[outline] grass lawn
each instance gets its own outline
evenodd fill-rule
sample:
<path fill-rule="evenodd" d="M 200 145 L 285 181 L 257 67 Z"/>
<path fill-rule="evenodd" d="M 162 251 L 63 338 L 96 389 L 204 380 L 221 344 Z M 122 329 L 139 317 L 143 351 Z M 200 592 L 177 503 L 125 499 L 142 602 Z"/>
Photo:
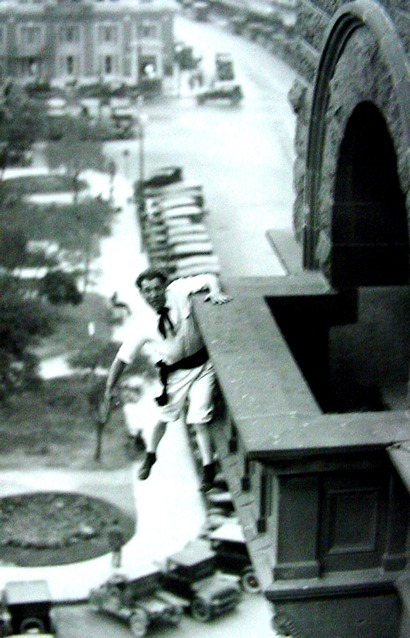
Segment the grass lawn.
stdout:
<path fill-rule="evenodd" d="M 43 381 L 37 391 L 25 391 L 10 397 L 8 403 L 0 408 L 0 470 L 12 469 L 21 471 L 54 468 L 77 470 L 115 470 L 127 466 L 136 456 L 130 457 L 129 443 L 122 409 L 115 410 L 103 431 L 100 461 L 96 460 L 97 426 L 89 402 L 89 392 L 96 382 L 88 372 Z M 114 515 L 118 517 L 126 541 L 134 532 L 134 520 L 123 511 L 117 510 L 104 501 L 92 500 L 85 502 L 83 495 L 75 495 L 70 504 L 64 503 L 64 515 L 59 523 L 50 509 L 50 501 L 39 494 L 37 499 L 30 498 L 32 509 L 31 517 L 27 519 L 28 503 L 18 496 L 11 504 L 0 502 L 0 518 L 5 521 L 1 506 L 5 506 L 8 528 L 7 537 L 0 538 L 0 559 L 20 565 L 62 564 L 97 556 L 107 551 L 106 525 Z M 37 345 L 35 353 L 41 359 L 71 355 L 78 351 L 85 351 L 92 341 L 107 345 L 111 343 L 111 327 L 108 320 L 108 302 L 101 295 L 87 293 L 82 303 L 76 306 L 49 306 L 57 316 L 56 331 Z M 72 180 L 66 176 L 48 176 L 19 178 L 2 182 L 2 195 L 72 191 Z M 44 217 L 49 216 L 38 230 L 41 239 L 58 239 L 63 245 L 65 236 L 78 242 L 78 225 L 74 209 L 71 227 L 66 214 L 65 225 L 51 208 L 43 207 L 40 212 Z M 83 230 L 100 237 L 112 217 L 102 204 L 92 204 Z M 66 496 L 52 495 L 52 501 L 58 510 Z M 79 506 L 83 503 L 91 521 L 85 520 L 85 515 Z M 89 324 L 94 323 L 95 337 L 90 337 Z M 56 236 L 49 237 L 45 230 L 56 232 Z M 9 215 L 13 218 L 15 209 L 10 206 Z M 80 181 L 80 189 L 86 185 Z M 103 388 L 103 377 L 99 382 Z"/>
<path fill-rule="evenodd" d="M 0 468 L 14 468 L 53 467 L 90 469 L 100 467 L 111 469 L 120 467 L 129 462 L 125 449 L 126 431 L 122 410 L 115 411 L 104 433 L 102 461 L 98 464 L 94 460 L 96 437 L 96 426 L 88 403 L 89 375 L 85 374 L 44 381 L 41 391 L 27 392 L 11 397 L 7 406 L 0 409 Z M 67 358 L 79 351 L 84 353 L 90 345 L 109 345 L 111 341 L 111 330 L 108 301 L 100 295 L 88 292 L 80 305 L 48 306 L 57 318 L 55 331 L 51 336 L 43 340 L 36 346 L 35 353 L 40 360 L 62 356 Z M 72 191 L 73 183 L 66 175 L 27 176 L 3 181 L 1 185 L 2 192 L 19 194 L 31 192 L 42 193 Z M 42 210 L 44 216 L 54 219 L 54 212 L 45 206 Z M 61 233 L 76 236 L 75 229 L 60 228 Z M 94 211 L 99 220 L 110 213 Z M 92 322 L 95 336 L 90 337 L 89 327 Z M 85 183 L 80 181 L 80 188 L 86 187 Z M 44 229 L 50 227 L 45 220 Z M 41 239 L 50 239 L 46 234 Z"/>
<path fill-rule="evenodd" d="M 31 393 L 26 392 L 11 399 L 8 406 L 0 411 L 0 469 L 38 469 L 46 467 L 80 469 L 117 469 L 123 467 L 130 462 L 126 448 L 127 436 L 122 410 L 115 410 L 108 425 L 104 428 L 101 459 L 99 463 L 94 460 L 97 436 L 96 424 L 90 414 L 87 398 L 88 381 L 86 376 L 71 376 L 45 381 L 43 390 Z"/>
<path fill-rule="evenodd" d="M 107 300 L 100 295 L 92 293 L 87 293 L 82 303 L 76 306 L 70 305 L 66 305 L 58 307 L 51 306 L 52 311 L 57 312 L 58 318 L 56 329 L 53 335 L 43 340 L 36 350 L 37 355 L 43 358 L 56 356 L 69 353 L 82 348 L 90 339 L 88 328 L 90 323 L 94 324 L 96 338 L 105 342 L 110 341 L 111 335 L 111 328 L 108 321 L 108 315 L 109 305 Z"/>
<path fill-rule="evenodd" d="M 67 192 L 73 192 L 73 179 L 67 175 L 59 175 L 51 174 L 49 175 L 30 175 L 6 179 L 2 182 L 1 187 L 2 193 L 6 194 L 10 193 L 29 194 L 45 194 Z M 86 188 L 87 184 L 84 180 L 79 179 L 77 182 L 77 187 L 80 191 Z"/>

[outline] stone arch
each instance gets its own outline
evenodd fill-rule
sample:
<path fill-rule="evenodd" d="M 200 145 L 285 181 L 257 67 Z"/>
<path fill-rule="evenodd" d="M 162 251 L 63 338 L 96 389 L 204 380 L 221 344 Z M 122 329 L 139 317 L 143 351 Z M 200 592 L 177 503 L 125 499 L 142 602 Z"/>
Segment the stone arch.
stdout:
<path fill-rule="evenodd" d="M 403 253 L 408 254 L 408 225 L 405 196 L 410 209 L 410 175 L 409 164 L 410 108 L 409 72 L 407 59 L 393 26 L 383 9 L 371 0 L 358 0 L 342 7 L 335 15 L 330 26 L 316 76 L 309 129 L 306 169 L 304 255 L 305 267 L 309 269 L 321 268 L 332 283 L 338 284 L 336 275 L 343 269 L 332 262 L 336 259 L 347 260 L 347 253 L 334 251 L 335 236 L 340 238 L 339 249 L 346 239 L 341 231 L 341 211 L 335 202 L 348 182 L 341 163 L 354 151 L 353 131 L 358 131 L 357 127 L 363 113 L 373 115 L 374 133 L 380 134 L 385 148 L 389 150 L 391 161 L 396 167 L 396 174 L 390 181 L 391 192 L 396 198 L 401 212 L 398 217 Z M 406 283 L 408 279 L 408 265 L 393 270 L 393 283 Z M 351 281 L 352 285 L 369 285 L 390 282 L 367 280 L 364 271 L 358 281 Z M 350 284 L 346 276 L 341 285 Z"/>
<path fill-rule="evenodd" d="M 332 284 L 339 289 L 363 285 L 402 285 L 408 283 L 408 262 L 409 248 L 407 238 L 407 222 L 405 200 L 399 183 L 396 155 L 386 122 L 382 114 L 374 103 L 363 101 L 356 106 L 347 122 L 340 146 L 334 183 L 331 229 L 332 252 L 330 270 Z"/>

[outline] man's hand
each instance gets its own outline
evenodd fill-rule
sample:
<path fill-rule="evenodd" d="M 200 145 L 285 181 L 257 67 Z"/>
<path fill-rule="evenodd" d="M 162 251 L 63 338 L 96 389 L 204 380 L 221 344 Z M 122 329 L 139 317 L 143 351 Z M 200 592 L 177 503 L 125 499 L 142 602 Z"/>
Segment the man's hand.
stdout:
<path fill-rule="evenodd" d="M 219 290 L 217 291 L 212 291 L 205 297 L 204 301 L 210 301 L 214 304 L 223 304 L 228 302 L 232 300 L 232 297 L 229 296 L 223 293 L 223 292 Z"/>

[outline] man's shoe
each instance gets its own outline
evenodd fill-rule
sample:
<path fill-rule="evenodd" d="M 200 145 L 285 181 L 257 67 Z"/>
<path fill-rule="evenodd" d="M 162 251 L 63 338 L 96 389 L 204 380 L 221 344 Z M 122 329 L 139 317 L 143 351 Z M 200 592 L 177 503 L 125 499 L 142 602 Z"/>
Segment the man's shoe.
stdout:
<path fill-rule="evenodd" d="M 138 471 L 138 476 L 139 480 L 145 480 L 149 477 L 152 467 L 156 461 L 156 454 L 150 452 L 146 454 L 144 459 Z"/>
<path fill-rule="evenodd" d="M 215 464 L 214 462 L 203 466 L 203 473 L 201 482 L 199 490 L 203 493 L 205 493 L 211 490 L 214 485 L 214 480 L 216 472 Z"/>

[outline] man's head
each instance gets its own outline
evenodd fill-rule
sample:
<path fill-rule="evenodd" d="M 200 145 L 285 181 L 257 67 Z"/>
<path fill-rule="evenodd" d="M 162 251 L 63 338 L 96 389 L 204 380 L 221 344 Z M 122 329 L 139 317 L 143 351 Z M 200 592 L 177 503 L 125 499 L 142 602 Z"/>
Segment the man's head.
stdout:
<path fill-rule="evenodd" d="M 146 302 L 157 312 L 161 310 L 164 306 L 166 301 L 166 296 L 167 278 L 164 272 L 158 269 L 150 268 L 140 273 L 135 283 Z"/>

